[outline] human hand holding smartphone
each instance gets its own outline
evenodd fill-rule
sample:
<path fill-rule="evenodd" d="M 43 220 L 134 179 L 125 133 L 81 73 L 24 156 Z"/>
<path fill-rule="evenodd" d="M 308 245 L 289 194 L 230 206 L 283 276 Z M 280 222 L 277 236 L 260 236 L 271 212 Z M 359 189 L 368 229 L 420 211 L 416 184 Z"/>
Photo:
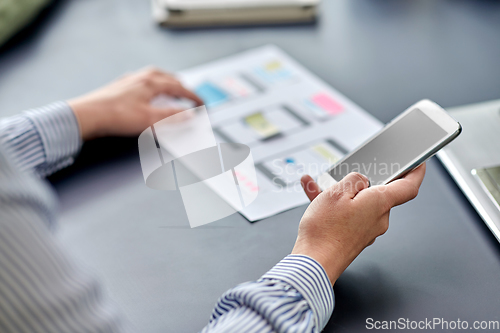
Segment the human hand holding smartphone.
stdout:
<path fill-rule="evenodd" d="M 409 108 L 390 122 L 384 128 L 338 162 L 326 172 L 319 176 L 318 181 L 320 188 L 324 190 L 337 183 L 351 172 L 357 172 L 366 176 L 369 180 L 371 185 L 384 185 L 403 176 L 420 165 L 457 137 L 461 132 L 461 125 L 448 115 L 445 110 L 435 103 L 429 100 L 422 100 Z"/>

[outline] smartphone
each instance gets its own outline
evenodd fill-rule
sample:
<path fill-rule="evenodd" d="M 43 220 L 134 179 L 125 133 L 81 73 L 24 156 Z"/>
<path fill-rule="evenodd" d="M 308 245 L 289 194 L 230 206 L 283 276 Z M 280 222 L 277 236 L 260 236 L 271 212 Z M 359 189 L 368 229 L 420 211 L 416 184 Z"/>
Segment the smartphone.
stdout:
<path fill-rule="evenodd" d="M 461 132 L 462 126 L 456 121 L 440 106 L 429 100 L 422 100 L 409 108 L 390 122 L 380 131 L 370 138 L 360 146 L 335 164 L 318 178 L 318 183 L 321 189 L 326 189 L 339 181 L 351 172 L 358 172 L 368 177 L 370 181 L 370 186 L 377 185 L 384 185 L 403 176 L 424 162 L 457 137 Z"/>

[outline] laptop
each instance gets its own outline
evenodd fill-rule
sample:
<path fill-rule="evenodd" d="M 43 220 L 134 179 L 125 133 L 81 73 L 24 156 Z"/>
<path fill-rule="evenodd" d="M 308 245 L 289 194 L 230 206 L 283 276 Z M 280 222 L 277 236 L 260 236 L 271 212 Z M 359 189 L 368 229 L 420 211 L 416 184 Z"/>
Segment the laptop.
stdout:
<path fill-rule="evenodd" d="M 463 106 L 447 109 L 451 116 L 461 123 L 463 130 L 462 135 L 438 153 L 438 157 L 446 168 L 497 239 L 500 242 L 500 100 Z"/>

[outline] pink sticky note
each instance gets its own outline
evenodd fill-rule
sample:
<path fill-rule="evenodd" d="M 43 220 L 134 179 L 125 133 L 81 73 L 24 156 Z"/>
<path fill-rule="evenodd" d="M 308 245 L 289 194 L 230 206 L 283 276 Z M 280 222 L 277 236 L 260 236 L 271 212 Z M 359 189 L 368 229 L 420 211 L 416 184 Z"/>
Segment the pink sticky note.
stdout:
<path fill-rule="evenodd" d="M 318 93 L 311 98 L 311 101 L 318 106 L 328 113 L 334 115 L 342 113 L 344 109 L 342 105 L 325 93 Z"/>

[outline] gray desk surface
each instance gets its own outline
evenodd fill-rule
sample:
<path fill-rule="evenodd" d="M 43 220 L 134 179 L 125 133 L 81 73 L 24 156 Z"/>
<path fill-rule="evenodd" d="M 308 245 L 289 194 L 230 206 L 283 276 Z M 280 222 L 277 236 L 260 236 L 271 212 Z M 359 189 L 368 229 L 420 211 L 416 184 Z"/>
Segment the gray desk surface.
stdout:
<path fill-rule="evenodd" d="M 77 0 L 57 2 L 34 27 L 0 53 L 0 109 L 2 115 L 13 114 L 24 109 L 86 92 L 125 72 L 151 63 L 173 72 L 267 43 L 274 43 L 385 123 L 412 103 L 424 97 L 431 98 L 446 107 L 500 98 L 500 3 L 493 1 L 420 1 L 324 0 L 320 21 L 315 25 L 170 31 L 155 26 L 150 19 L 149 0 Z M 192 230 L 185 227 L 187 222 L 178 193 L 151 191 L 143 185 L 136 149 L 129 153 L 103 163 L 98 162 L 65 175 L 54 182 L 62 203 L 59 236 L 70 252 L 102 278 L 110 295 L 139 332 L 193 332 L 203 327 L 217 298 L 227 289 L 241 282 L 257 278 L 291 250 L 304 206 L 252 224 L 237 214 L 207 226 Z M 336 310 L 325 331 L 351 332 L 364 330 L 366 317 L 382 320 L 441 318 L 448 320 L 500 320 L 500 247 L 437 160 L 428 162 L 428 172 L 417 200 L 393 210 L 390 230 L 356 260 L 336 284 Z M 80 160 L 92 157 L 101 146 L 95 143 Z M 112 153 L 121 147 L 103 146 Z"/>

